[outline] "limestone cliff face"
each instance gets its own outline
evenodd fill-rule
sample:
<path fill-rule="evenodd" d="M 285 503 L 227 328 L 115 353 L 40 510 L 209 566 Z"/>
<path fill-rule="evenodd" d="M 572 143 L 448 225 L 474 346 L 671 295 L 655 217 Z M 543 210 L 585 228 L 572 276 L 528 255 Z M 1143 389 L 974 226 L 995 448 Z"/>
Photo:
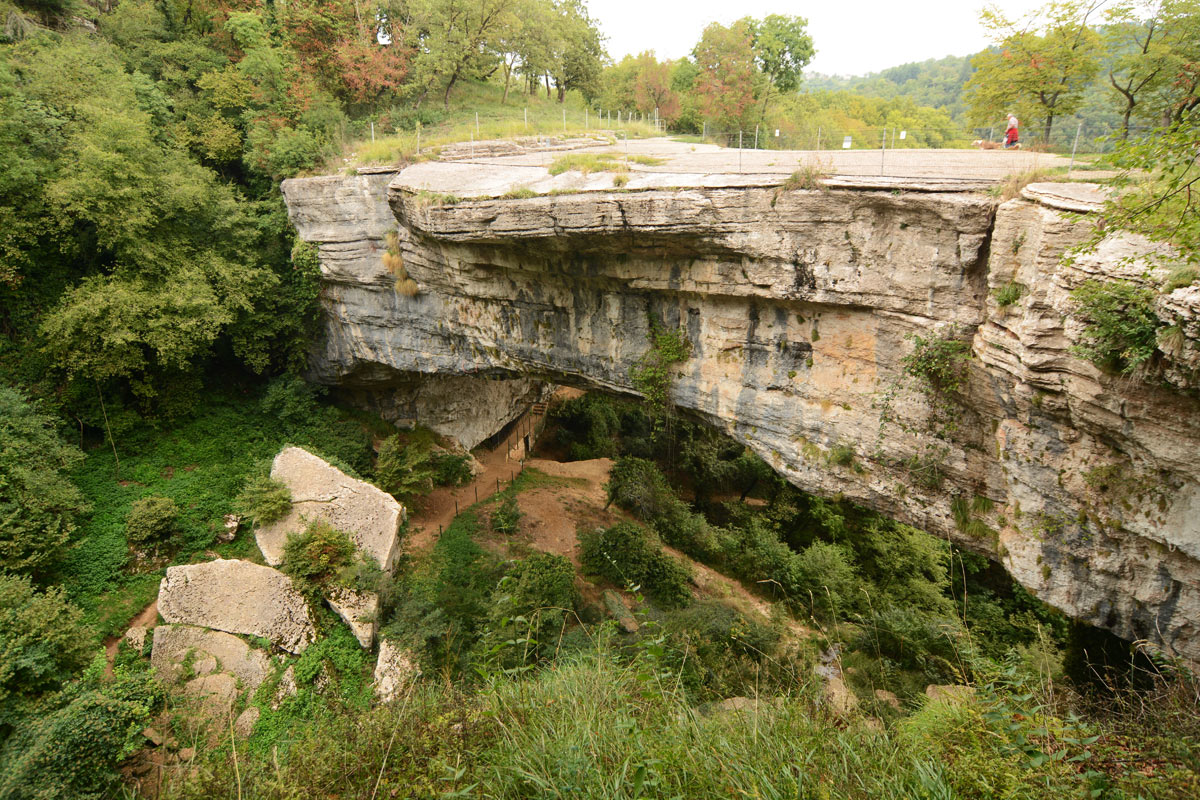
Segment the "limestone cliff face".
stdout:
<path fill-rule="evenodd" d="M 540 381 L 457 359 L 434 358 L 437 352 L 448 349 L 455 335 L 427 296 L 405 298 L 394 291 L 395 278 L 381 264 L 387 235 L 397 230 L 397 221 L 387 201 L 387 186 L 395 175 L 394 171 L 346 177 L 334 176 L 285 181 L 283 187 L 291 220 L 306 241 L 318 243 L 322 273 L 322 301 L 326 311 L 326 336 L 311 359 L 311 378 L 337 387 L 352 400 L 405 427 L 420 423 L 473 448 L 519 415 L 541 394 Z M 432 328 L 437 342 L 424 349 L 429 357 L 390 358 L 393 342 L 419 335 L 412 323 Z"/>
<path fill-rule="evenodd" d="M 736 185 L 627 192 L 595 191 L 517 199 L 478 197 L 451 204 L 420 191 L 404 173 L 293 180 L 283 184 L 292 217 L 303 239 L 320 243 L 326 332 L 310 363 L 314 379 L 386 397 L 392 384 L 427 393 L 427 407 L 460 405 L 462 415 L 504 404 L 455 380 L 501 392 L 515 406 L 537 379 L 631 391 L 630 369 L 648 347 L 649 319 L 686 329 L 693 353 L 678 371 L 673 400 L 751 446 L 801 489 L 840 495 L 998 558 L 1029 590 L 1072 615 L 1200 662 L 1200 419 L 1192 387 L 1200 290 L 1186 288 L 1161 299 L 1160 313 L 1184 332 L 1164 374 L 1177 386 L 1110 377 L 1069 353 L 1080 332 L 1068 315 L 1070 290 L 1094 275 L 1144 279 L 1143 242 L 1116 238 L 1093 255 L 1064 264 L 1061 255 L 1084 236 L 1070 209 L 1087 209 L 1088 201 L 1048 186 L 1001 205 L 980 192 L 866 188 L 787 192 L 739 177 Z M 903 378 L 901 359 L 914 348 L 912 337 L 943 333 L 971 342 L 974 359 L 948 437 L 926 396 Z M 383 236 L 398 230 L 406 271 L 422 289 L 415 298 L 397 294 L 380 258 Z M 989 291 L 1013 281 L 1030 288 L 1015 304 L 1000 308 Z M 838 446 L 854 448 L 853 463 L 833 466 L 827 453 Z M 418 375 L 449 384 L 431 388 Z"/>

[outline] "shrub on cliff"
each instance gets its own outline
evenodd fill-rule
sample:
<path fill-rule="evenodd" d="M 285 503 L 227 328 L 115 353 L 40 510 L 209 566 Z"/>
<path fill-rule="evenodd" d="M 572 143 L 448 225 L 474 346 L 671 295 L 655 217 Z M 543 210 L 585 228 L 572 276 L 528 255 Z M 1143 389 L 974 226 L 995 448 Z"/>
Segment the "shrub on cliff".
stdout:
<path fill-rule="evenodd" d="M 264 474 L 260 474 L 248 479 L 235 504 L 240 513 L 250 518 L 255 525 L 262 526 L 278 521 L 288 514 L 292 505 L 292 496 L 288 487 Z"/>
<path fill-rule="evenodd" d="M 1129 281 L 1102 281 L 1093 279 L 1087 281 L 1072 292 L 1072 298 L 1077 304 L 1076 316 L 1084 323 L 1082 341 L 1073 347 L 1071 351 L 1102 368 L 1125 375 L 1131 374 L 1154 356 L 1157 346 L 1157 331 L 1162 325 L 1154 310 L 1155 291 Z"/>
<path fill-rule="evenodd" d="M 311 595 L 334 581 L 346 568 L 350 567 L 355 551 L 354 544 L 346 533 L 335 528 L 324 520 L 314 520 L 302 533 L 289 535 L 285 544 L 281 570 L 291 577 L 300 591 Z"/>

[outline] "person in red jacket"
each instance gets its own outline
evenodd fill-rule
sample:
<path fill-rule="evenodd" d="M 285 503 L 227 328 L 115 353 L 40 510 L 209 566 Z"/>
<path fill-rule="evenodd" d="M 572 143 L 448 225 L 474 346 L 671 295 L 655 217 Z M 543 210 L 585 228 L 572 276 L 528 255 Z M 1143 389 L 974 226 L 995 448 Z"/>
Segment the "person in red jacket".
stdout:
<path fill-rule="evenodd" d="M 1011 112 L 1007 117 L 1007 127 L 1004 144 L 1005 149 L 1019 148 L 1018 120 Z"/>

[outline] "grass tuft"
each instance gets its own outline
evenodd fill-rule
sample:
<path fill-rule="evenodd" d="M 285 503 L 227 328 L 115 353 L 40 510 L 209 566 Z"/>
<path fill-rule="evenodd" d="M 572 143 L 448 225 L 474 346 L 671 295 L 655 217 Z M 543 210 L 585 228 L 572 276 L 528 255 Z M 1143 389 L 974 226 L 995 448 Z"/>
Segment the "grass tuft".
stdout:
<path fill-rule="evenodd" d="M 568 171 L 578 171 L 585 175 L 594 172 L 627 172 L 628 168 L 623 162 L 618 160 L 619 156 L 607 153 L 571 153 L 556 158 L 549 168 L 550 175 L 558 175 Z"/>

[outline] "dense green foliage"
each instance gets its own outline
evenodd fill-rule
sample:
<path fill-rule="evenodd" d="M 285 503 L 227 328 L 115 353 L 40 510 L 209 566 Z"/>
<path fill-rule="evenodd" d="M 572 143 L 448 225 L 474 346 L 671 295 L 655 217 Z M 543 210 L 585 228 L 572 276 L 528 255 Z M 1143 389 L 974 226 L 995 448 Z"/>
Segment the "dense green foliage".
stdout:
<path fill-rule="evenodd" d="M 668 554 L 655 542 L 652 534 L 636 524 L 625 522 L 606 529 L 580 533 L 580 562 L 585 573 L 600 576 L 619 587 L 640 590 L 662 607 L 671 608 L 686 605 L 692 597 L 688 587 L 690 571 L 679 561 Z"/>
<path fill-rule="evenodd" d="M 514 564 L 498 583 L 492 598 L 489 624 L 481 645 L 490 663 L 509 669 L 535 663 L 556 653 L 567 626 L 577 623 L 575 611 L 581 600 L 575 584 L 575 568 L 565 557 L 555 554 L 537 553 Z"/>
<path fill-rule="evenodd" d="M 0 753 L 0 797 L 16 800 L 45 800 L 62 797 L 96 800 L 113 796 L 119 784 L 118 764 L 142 746 L 142 731 L 165 700 L 165 689 L 151 677 L 147 665 L 131 671 L 119 669 L 111 680 L 102 680 L 90 675 L 57 698 L 59 704 L 32 717 L 30 723 L 7 741 Z"/>
<path fill-rule="evenodd" d="M 471 456 L 465 453 L 461 454 L 444 452 L 434 454 L 431 458 L 431 466 L 433 470 L 433 482 L 440 486 L 461 486 L 469 483 L 472 477 Z"/>
<path fill-rule="evenodd" d="M 126 426 L 117 436 L 120 456 L 119 474 L 110 446 L 92 448 L 85 461 L 72 475 L 94 512 L 80 524 L 77 543 L 67 552 L 54 574 L 103 635 L 115 632 L 154 597 L 162 573 L 127 572 L 129 560 L 126 520 L 134 502 L 147 494 L 173 499 L 179 508 L 176 560 L 188 561 L 208 547 L 230 555 L 246 553 L 254 538 L 247 532 L 232 543 L 216 546 L 213 539 L 224 528 L 223 517 L 237 507 L 236 499 L 248 478 L 262 474 L 264 464 L 288 443 L 299 445 L 350 469 L 369 471 L 371 455 L 370 436 L 358 419 L 330 406 L 312 406 L 301 422 L 294 424 L 262 411 L 257 391 L 237 387 L 227 394 L 208 392 L 204 410 L 167 428 Z"/>
<path fill-rule="evenodd" d="M 1084 324 L 1082 341 L 1073 348 L 1074 352 L 1103 368 L 1123 374 L 1129 374 L 1146 364 L 1155 354 L 1157 346 L 1157 330 L 1162 325 L 1155 312 L 1153 290 L 1129 281 L 1110 281 L 1088 280 L 1071 293 L 1077 305 L 1076 315 Z"/>
<path fill-rule="evenodd" d="M 1183 764 L 1187 755 L 1172 743 L 1196 735 L 1183 693 L 1155 701 L 1141 720 L 1154 737 L 1155 770 L 1129 769 L 1118 732 L 1138 718 L 1133 713 L 1098 724 L 1079 725 L 1019 676 L 996 670 L 977 692 L 955 701 L 934 701 L 880 729 L 864 717 L 838 718 L 819 708 L 816 686 L 806 674 L 792 677 L 790 692 L 781 698 L 751 698 L 738 710 L 695 707 L 671 661 L 682 654 L 670 648 L 646 647 L 631 657 L 603 643 L 587 652 L 559 657 L 555 668 L 520 677 L 496 673 L 469 695 L 438 681 L 420 686 L 404 701 L 352 713 L 324 714 L 297 731 L 288 750 L 242 753 L 237 764 L 225 752 L 168 796 L 196 800 L 228 795 L 239 779 L 266 798 L 404 796 L 483 796 L 501 798 L 580 796 L 601 800 L 643 797 L 814 797 L 895 799 L 964 797 L 1149 797 L 1184 800 L 1197 786 Z"/>
<path fill-rule="evenodd" d="M 175 501 L 168 497 L 146 496 L 134 502 L 126 519 L 126 539 L 133 544 L 160 544 L 175 534 L 178 530 L 179 509 Z"/>
<path fill-rule="evenodd" d="M 961 121 L 966 107 L 962 98 L 963 88 L 973 71 L 969 56 L 947 56 L 942 58 L 904 64 L 864 76 L 845 77 L 814 74 L 806 76 L 805 85 L 810 91 L 840 92 L 861 97 L 885 99 L 905 98 L 918 105 L 948 111 L 956 122 Z"/>
<path fill-rule="evenodd" d="M 520 520 L 522 515 L 519 509 L 515 492 L 507 492 L 492 514 L 490 522 L 493 531 L 500 534 L 511 535 L 517 533 L 520 528 Z"/>
<path fill-rule="evenodd" d="M 85 664 L 92 654 L 87 632 L 82 630 L 81 612 L 65 600 L 61 590 L 55 588 L 39 591 L 32 586 L 27 577 L 0 574 L 0 740 L 6 726 L 11 725 L 31 702 L 44 693 L 57 690 Z"/>
<path fill-rule="evenodd" d="M 1035 602 L 1023 590 L 989 573 L 980 559 L 957 551 L 919 531 L 857 507 L 804 494 L 773 478 L 758 484 L 767 504 L 755 506 L 740 502 L 711 503 L 711 497 L 731 490 L 744 491 L 744 476 L 734 466 L 747 459 L 744 449 L 718 434 L 682 421 L 678 433 L 685 442 L 673 473 L 663 471 L 670 464 L 666 448 L 652 455 L 659 461 L 625 455 L 616 460 L 606 488 L 611 500 L 650 525 L 664 543 L 821 623 L 855 620 L 868 630 L 858 645 L 890 665 L 892 670 L 920 673 L 926 682 L 947 682 L 966 669 L 957 654 L 968 649 L 955 603 L 967 590 L 960 577 L 972 576 L 968 617 L 978 634 L 974 645 L 996 656 L 1009 647 L 1032 646 L 1044 629 L 1064 642 L 1067 633 L 1060 618 Z M 944 387 L 955 382 L 964 352 L 931 336 L 929 353 L 918 346 L 914 379 Z M 570 400 L 606 429 L 628 402 L 595 396 L 585 404 Z M 593 547 L 594 566 L 585 560 L 584 565 L 619 586 L 629 579 Z M 684 501 L 669 473 L 696 490 L 696 506 Z M 706 459 L 685 455 L 691 447 L 708 452 Z M 621 555 L 613 559 L 623 569 L 630 557 Z M 573 434 L 586 439 L 586 429 Z M 647 536 L 636 537 L 639 546 Z"/>
<path fill-rule="evenodd" d="M 268 525 L 281 519 L 288 514 L 292 506 L 292 496 L 289 488 L 281 482 L 271 479 L 268 475 L 260 473 L 247 479 L 236 501 L 236 508 L 256 526 Z"/>
<path fill-rule="evenodd" d="M 318 519 L 309 523 L 303 532 L 290 535 L 285 544 L 281 569 L 292 578 L 298 590 L 311 596 L 335 580 L 343 570 L 350 566 L 356 548 L 348 534 L 335 528 L 326 521 Z"/>
<path fill-rule="evenodd" d="M 690 354 L 690 345 L 683 330 L 666 330 L 655 320 L 651 318 L 649 334 L 651 346 L 631 370 L 630 375 L 633 386 L 644 397 L 653 432 L 670 435 L 673 405 L 670 397 L 675 366 L 686 361 Z"/>
<path fill-rule="evenodd" d="M 431 455 L 428 447 L 414 442 L 406 444 L 397 437 L 391 437 L 380 444 L 375 470 L 375 483 L 402 501 L 409 501 L 418 495 L 427 491 L 432 487 L 435 470 L 431 462 Z"/>
<path fill-rule="evenodd" d="M 319 278 L 316 247 L 293 238 L 277 186 L 282 177 L 344 166 L 354 138 L 452 121 L 441 142 L 487 131 L 487 117 L 517 119 L 516 93 L 541 94 L 531 132 L 558 127 L 560 110 L 619 110 L 716 137 L 762 125 L 782 130 L 775 146 L 815 143 L 836 130 L 872 147 L 879 127 L 909 129 L 908 145 L 942 145 L 959 140 L 957 88 L 897 73 L 886 78 L 898 88 L 882 100 L 832 92 L 797 93 L 814 45 L 801 18 L 775 15 L 708 27 L 690 58 L 662 64 L 650 52 L 604 69 L 603 37 L 580 0 L 423 0 L 366 7 L 346 0 L 306 0 L 285 4 L 124 0 L 101 8 L 57 0 L 0 0 L 0 526 L 0 798 L 115 797 L 120 767 L 166 699 L 142 655 L 121 644 L 109 678 L 103 658 L 87 659 L 153 598 L 166 564 L 254 554 L 251 531 L 218 544 L 224 516 L 235 509 L 260 526 L 284 517 L 293 498 L 263 467 L 287 443 L 303 446 L 406 499 L 470 480 L 469 456 L 436 451 L 428 431 L 402 434 L 378 420 L 338 409 L 294 373 L 312 342 Z M 617 589 L 640 588 L 618 634 L 566 557 L 532 551 L 516 497 L 540 479 L 528 470 L 504 492 L 457 517 L 428 553 L 404 564 L 394 588 L 344 533 L 318 522 L 287 541 L 283 567 L 308 595 L 321 637 L 290 665 L 298 691 L 277 698 L 278 673 L 250 699 L 262 715 L 248 742 L 202 737 L 182 796 L 307 796 L 832 796 L 1071 795 L 1126 780 L 1133 794 L 1167 794 L 1147 780 L 1064 768 L 1094 734 L 1032 694 L 1034 669 L 1056 676 L 1064 621 L 983 561 L 851 504 L 806 496 L 786 486 L 761 459 L 723 435 L 670 413 L 671 377 L 690 352 L 683 331 L 651 326 L 650 349 L 631 375 L 645 404 L 586 395 L 556 408 L 557 444 L 573 458 L 616 457 L 608 497 L 638 519 L 579 534 L 583 570 Z M 1124 4 L 1104 31 L 1076 27 L 1087 58 L 1098 35 L 1115 44 L 1106 63 L 1080 59 L 1044 118 L 1096 104 L 1088 76 L 1106 69 L 1125 121 L 1162 120 L 1167 133 L 1130 141 L 1118 158 L 1145 178 L 1117 204 L 1112 219 L 1162 240 L 1195 244 L 1190 187 L 1194 184 L 1194 2 L 1163 3 L 1160 34 Z M 411 649 L 428 678 L 400 703 L 373 708 L 372 656 L 317 598 L 333 586 L 379 592 L 386 636 Z M 932 704 L 910 716 L 872 706 L 890 725 L 876 732 L 853 718 L 834 724 L 812 704 L 815 649 L 855 665 L 842 673 L 866 703 L 883 687 L 915 706 L 927 682 L 975 681 L 979 692 L 954 708 Z M 1146 361 L 1145 297 L 1108 286 L 1076 293 L 1094 356 L 1127 371 Z M 917 338 L 904 370 L 920 391 L 948 402 L 962 387 L 965 350 L 955 341 Z M 705 584 L 664 543 L 743 583 Z M 752 696 L 754 725 L 741 715 L 696 705 L 734 695 Z M 1197 734 L 1176 713 L 1160 726 L 1184 750 Z M 1028 63 L 998 81 L 1032 103 Z M 861 470 L 851 448 L 832 445 L 823 466 Z M 417 290 L 400 263 L 392 240 L 387 259 L 402 294 Z M 357 161 L 415 152 L 383 142 L 354 154 Z M 458 97 L 483 106 L 484 125 L 463 123 L 477 108 L 449 109 Z M 1016 40 L 1036 57 L 1053 31 Z M 998 85 L 985 55 L 975 86 Z M 967 78 L 961 60 L 936 71 Z M 979 524 L 961 497 L 964 528 Z M 932 459 L 912 474 L 941 475 Z"/>
<path fill-rule="evenodd" d="M 504 572 L 497 558 L 474 541 L 481 528 L 477 513 L 469 510 L 457 517 L 438 539 L 428 563 L 398 584 L 395 609 L 381 634 L 412 648 L 425 672 L 450 676 L 460 674 L 468 668 L 475 656 L 473 651 L 482 636 L 490 611 L 490 598 Z"/>
<path fill-rule="evenodd" d="M 31 572 L 43 570 L 59 555 L 75 529 L 77 517 L 88 510 L 87 502 L 69 477 L 69 471 L 77 467 L 84 457 L 78 448 L 65 442 L 55 431 L 53 419 L 40 411 L 14 390 L 0 385 L 0 570 Z"/>
<path fill-rule="evenodd" d="M 1119 146 L 1111 159 L 1113 165 L 1123 170 L 1120 182 L 1125 189 L 1106 200 L 1105 214 L 1110 226 L 1136 231 L 1154 240 L 1175 245 L 1172 257 L 1193 268 L 1200 258 L 1200 215 L 1197 211 L 1197 186 L 1200 182 L 1200 68 L 1193 93 L 1174 107 L 1175 115 L 1167 128 L 1144 135 L 1133 137 Z M 1105 236 L 1105 229 L 1098 227 L 1089 244 L 1094 247 Z M 1188 273 L 1181 271 L 1175 278 L 1182 281 Z"/>

